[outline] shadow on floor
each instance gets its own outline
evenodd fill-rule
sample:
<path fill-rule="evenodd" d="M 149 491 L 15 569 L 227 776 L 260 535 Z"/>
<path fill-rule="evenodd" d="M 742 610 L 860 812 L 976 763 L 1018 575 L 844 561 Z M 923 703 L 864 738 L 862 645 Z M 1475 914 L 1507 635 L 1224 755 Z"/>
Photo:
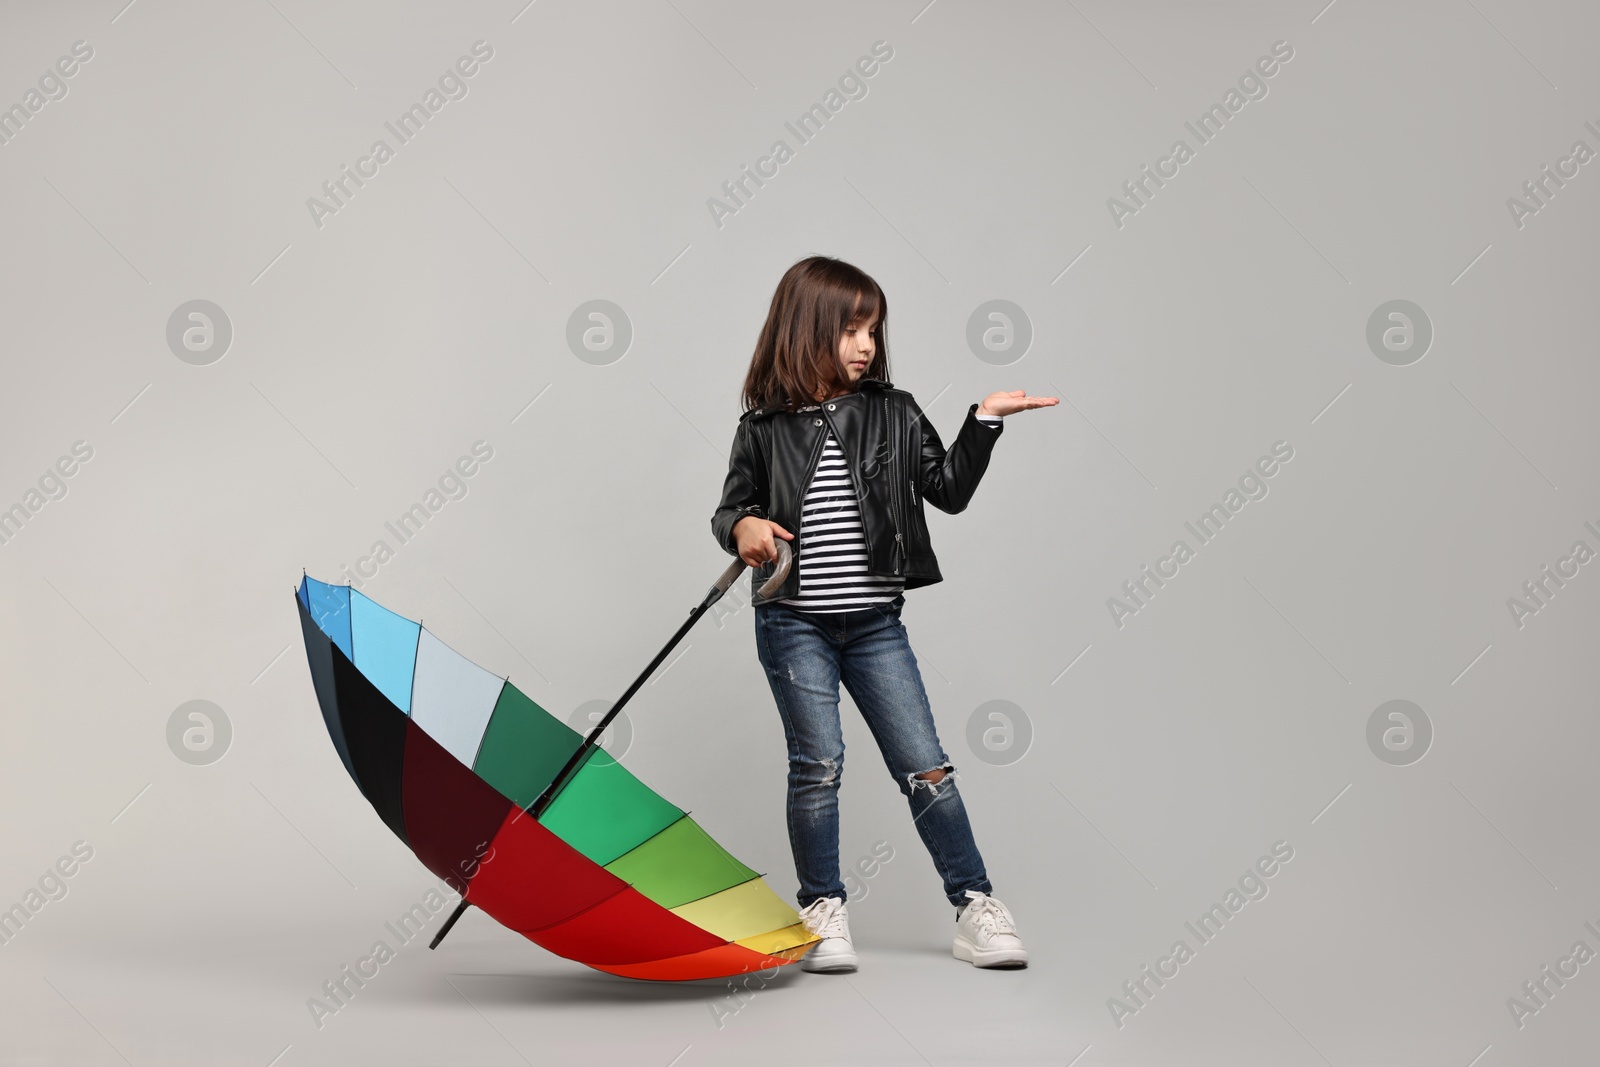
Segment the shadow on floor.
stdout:
<path fill-rule="evenodd" d="M 609 975 L 574 964 L 570 973 L 542 974 L 496 972 L 451 972 L 444 977 L 477 1007 L 546 1005 L 694 1003 L 729 994 L 731 984 L 739 987 L 742 977 L 674 982 L 638 980 Z M 774 991 L 786 988 L 804 975 L 797 964 L 783 967 L 776 975 L 758 971 L 748 976 L 748 989 Z M 433 999 L 438 995 L 437 990 L 412 989 L 411 997 Z"/>

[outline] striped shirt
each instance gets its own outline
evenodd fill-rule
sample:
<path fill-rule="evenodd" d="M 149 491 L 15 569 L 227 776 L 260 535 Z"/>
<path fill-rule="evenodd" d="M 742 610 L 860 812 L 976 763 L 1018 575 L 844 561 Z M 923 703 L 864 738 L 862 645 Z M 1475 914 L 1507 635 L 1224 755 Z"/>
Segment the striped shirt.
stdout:
<path fill-rule="evenodd" d="M 846 457 L 829 428 L 818 464 L 803 501 L 800 528 L 801 549 L 798 557 L 799 589 L 797 596 L 775 600 L 797 610 L 825 613 L 861 610 L 872 605 L 889 603 L 905 590 L 903 577 L 868 575 L 868 550 L 860 511 Z M 1002 420 L 997 416 L 979 416 L 981 421 L 997 427 Z"/>

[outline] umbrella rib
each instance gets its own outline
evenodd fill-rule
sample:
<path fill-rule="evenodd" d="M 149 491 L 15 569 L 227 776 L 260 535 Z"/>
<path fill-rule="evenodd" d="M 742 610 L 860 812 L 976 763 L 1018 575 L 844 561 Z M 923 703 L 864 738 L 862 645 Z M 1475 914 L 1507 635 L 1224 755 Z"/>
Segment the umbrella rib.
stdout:
<path fill-rule="evenodd" d="M 670 907 L 665 905 L 661 905 L 657 902 L 652 900 L 651 902 L 663 907 L 669 911 L 673 911 L 673 909 L 706 900 L 713 896 L 733 890 L 756 881 L 761 881 L 764 876 L 757 874 L 750 878 L 742 880 L 717 891 L 699 896 Z M 727 943 L 733 943 L 732 939 Z M 647 896 L 646 899 L 651 899 Z M 684 918 L 680 915 L 679 918 Z"/>
<path fill-rule="evenodd" d="M 624 881 L 621 887 L 615 892 L 555 922 L 539 927 L 530 927 L 518 932 L 527 933 L 531 932 L 536 933 L 555 928 L 579 917 L 612 900 L 632 887 Z"/>
<path fill-rule="evenodd" d="M 626 850 L 601 866 L 605 867 L 620 860 L 657 837 L 689 816 L 689 812 L 683 811 L 680 816 Z"/>
<path fill-rule="evenodd" d="M 356 641 L 356 628 L 354 622 L 354 597 L 358 591 L 354 590 L 348 582 L 345 587 L 347 591 L 345 600 L 350 612 L 350 661 L 353 667 L 357 662 L 355 645 Z M 330 634 L 330 641 L 333 641 Z"/>
<path fill-rule="evenodd" d="M 684 811 L 682 815 L 635 845 L 623 853 L 611 860 L 606 864 L 601 864 L 602 868 L 609 868 L 609 864 L 615 863 L 643 846 L 655 838 L 691 815 L 692 811 Z M 697 823 L 696 824 L 709 840 L 719 848 L 737 863 L 747 869 L 754 870 L 737 857 L 730 852 L 719 842 L 702 826 Z M 767 876 L 767 872 L 754 872 L 751 878 L 745 879 L 717 891 L 722 892 L 753 881 L 763 879 Z M 697 899 L 705 899 L 705 897 L 694 898 Z M 629 883 L 630 887 L 634 883 Z"/>
<path fill-rule="evenodd" d="M 489 726 L 494 717 L 493 709 L 498 708 L 500 701 L 504 696 L 506 687 L 509 683 L 509 678 L 504 678 L 500 689 L 496 696 L 489 718 L 485 720 L 483 731 L 480 733 L 477 746 L 474 751 L 472 763 L 468 765 L 476 774 L 476 766 L 489 732 Z"/>
<path fill-rule="evenodd" d="M 417 640 L 413 651 L 411 677 L 411 682 L 406 713 L 409 718 L 415 707 L 415 689 L 416 669 L 420 652 L 420 639 L 423 628 L 420 618 L 417 622 L 418 627 Z"/>

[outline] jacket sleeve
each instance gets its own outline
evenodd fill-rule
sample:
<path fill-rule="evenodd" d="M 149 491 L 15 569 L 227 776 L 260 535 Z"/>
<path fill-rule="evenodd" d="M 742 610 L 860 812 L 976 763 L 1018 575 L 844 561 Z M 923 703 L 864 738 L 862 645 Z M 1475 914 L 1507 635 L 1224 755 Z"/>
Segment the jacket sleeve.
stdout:
<path fill-rule="evenodd" d="M 1004 425 L 985 425 L 976 415 L 979 404 L 973 402 L 950 448 L 946 450 L 937 431 L 914 400 L 909 400 L 910 414 L 920 431 L 920 445 L 918 490 L 924 500 L 948 514 L 959 513 L 967 507 L 988 465 L 991 452 L 997 440 L 1004 432 Z"/>
<path fill-rule="evenodd" d="M 737 556 L 737 543 L 733 536 L 733 528 L 740 519 L 749 515 L 768 518 L 769 485 L 766 461 L 750 419 L 744 419 L 737 427 L 730 455 L 729 465 L 720 502 L 711 519 L 712 533 L 719 545 L 730 555 Z"/>

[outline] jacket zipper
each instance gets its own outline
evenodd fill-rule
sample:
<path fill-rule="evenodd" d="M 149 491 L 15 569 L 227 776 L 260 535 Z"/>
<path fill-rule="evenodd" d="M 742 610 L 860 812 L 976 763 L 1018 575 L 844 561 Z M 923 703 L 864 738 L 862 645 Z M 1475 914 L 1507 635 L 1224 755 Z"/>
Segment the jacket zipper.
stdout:
<path fill-rule="evenodd" d="M 795 517 L 794 541 L 792 547 L 794 564 L 791 576 L 795 582 L 796 595 L 799 590 L 799 562 L 802 550 L 804 517 L 803 513 L 805 493 L 815 475 L 831 424 L 825 423 L 823 434 L 819 436 L 815 447 L 809 461 L 807 474 L 799 483 L 800 500 L 792 512 Z"/>
<path fill-rule="evenodd" d="M 891 519 L 895 527 L 895 557 L 894 576 L 902 576 L 902 568 L 905 558 L 899 511 L 900 502 L 897 489 L 899 474 L 898 449 L 891 433 L 891 451 L 889 459 L 891 466 L 891 480 L 890 505 Z M 884 399 L 886 434 L 893 429 L 890 398 L 886 392 Z"/>

